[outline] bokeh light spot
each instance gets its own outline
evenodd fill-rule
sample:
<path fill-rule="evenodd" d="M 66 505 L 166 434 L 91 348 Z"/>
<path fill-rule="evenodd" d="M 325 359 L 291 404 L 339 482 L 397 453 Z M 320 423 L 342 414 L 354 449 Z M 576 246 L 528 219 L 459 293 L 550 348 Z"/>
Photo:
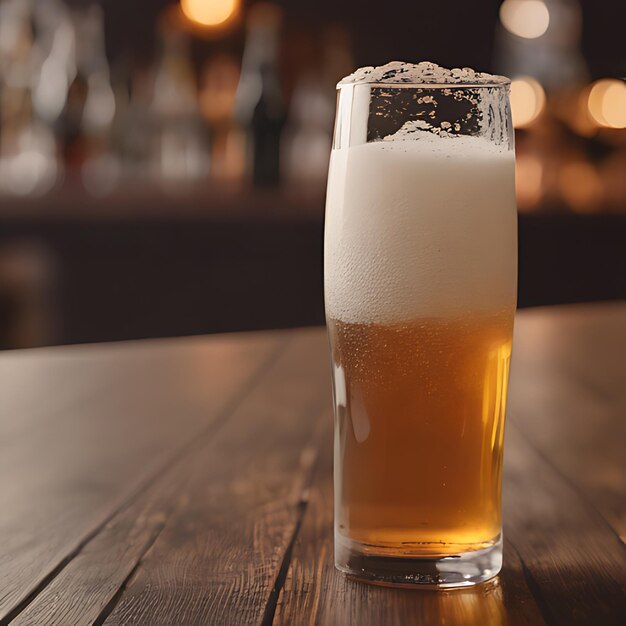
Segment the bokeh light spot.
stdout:
<path fill-rule="evenodd" d="M 594 83 L 589 93 L 587 104 L 589 113 L 595 122 L 601 126 L 613 128 L 626 128 L 626 84 L 622 81 L 615 79 L 602 79 Z"/>
<path fill-rule="evenodd" d="M 500 9 L 500 18 L 503 25 L 509 32 L 520 37 L 528 39 L 532 39 L 540 37 L 547 31 L 550 21 L 550 15 L 546 4 L 541 0 L 505 0 Z"/>
<path fill-rule="evenodd" d="M 539 115 L 542 111 L 545 105 L 545 91 L 538 81 L 530 77 L 519 77 L 511 81 L 511 87 L 510 98 L 513 124 L 515 128 L 525 127 L 531 124 Z"/>
<path fill-rule="evenodd" d="M 225 22 L 234 15 L 238 7 L 239 0 L 181 0 L 181 8 L 185 16 L 190 20 L 203 26 L 219 26 Z"/>

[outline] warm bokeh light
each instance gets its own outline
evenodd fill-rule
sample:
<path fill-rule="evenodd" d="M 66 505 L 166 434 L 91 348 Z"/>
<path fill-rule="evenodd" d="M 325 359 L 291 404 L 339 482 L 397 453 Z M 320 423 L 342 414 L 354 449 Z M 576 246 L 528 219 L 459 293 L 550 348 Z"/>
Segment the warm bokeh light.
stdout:
<path fill-rule="evenodd" d="M 559 186 L 561 194 L 566 203 L 578 212 L 589 212 L 594 210 L 598 206 L 602 199 L 603 191 L 603 187 L 601 179 L 598 173 L 592 164 L 582 160 L 580 161 L 573 161 L 562 166 L 559 175 Z"/>
<path fill-rule="evenodd" d="M 542 194 L 543 172 L 543 165 L 537 156 L 520 154 L 516 159 L 515 167 L 516 171 L 516 196 L 519 210 L 527 210 L 536 207 L 541 199 Z"/>
<path fill-rule="evenodd" d="M 238 8 L 239 0 L 180 0 L 181 8 L 185 16 L 190 20 L 203 26 L 218 26 L 226 22 L 234 15 Z"/>
<path fill-rule="evenodd" d="M 509 32 L 520 37 L 528 39 L 532 39 L 540 37 L 547 31 L 550 21 L 550 15 L 546 4 L 541 0 L 505 0 L 500 9 L 500 18 L 503 25 Z"/>
<path fill-rule="evenodd" d="M 511 81 L 511 87 L 510 98 L 513 124 L 515 128 L 525 127 L 529 125 L 537 118 L 544 108 L 545 102 L 545 91 L 538 81 L 530 77 L 519 77 Z"/>
<path fill-rule="evenodd" d="M 602 106 L 602 113 L 608 125 L 614 128 L 626 128 L 626 84 L 621 81 L 617 81 L 608 87 L 604 95 Z"/>
<path fill-rule="evenodd" d="M 595 122 L 601 126 L 613 128 L 626 128 L 626 84 L 622 81 L 614 79 L 603 79 L 594 83 L 589 93 L 587 104 L 589 113 Z"/>

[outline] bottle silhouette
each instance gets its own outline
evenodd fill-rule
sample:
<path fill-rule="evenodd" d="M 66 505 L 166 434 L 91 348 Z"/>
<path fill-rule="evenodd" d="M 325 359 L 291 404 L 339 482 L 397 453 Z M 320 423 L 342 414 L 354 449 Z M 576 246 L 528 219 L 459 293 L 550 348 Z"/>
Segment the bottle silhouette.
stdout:
<path fill-rule="evenodd" d="M 247 19 L 247 34 L 236 101 L 236 118 L 245 130 L 247 136 L 248 172 L 254 186 L 276 186 L 280 180 L 280 138 L 285 119 L 285 108 L 278 66 L 278 39 L 282 15 L 279 7 L 269 3 L 260 3 L 252 6 Z"/>

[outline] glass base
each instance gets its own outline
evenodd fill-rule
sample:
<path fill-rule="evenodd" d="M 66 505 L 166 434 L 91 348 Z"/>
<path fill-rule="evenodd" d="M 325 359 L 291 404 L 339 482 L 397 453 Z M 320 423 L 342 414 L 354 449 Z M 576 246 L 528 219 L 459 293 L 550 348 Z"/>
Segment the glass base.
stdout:
<path fill-rule="evenodd" d="M 387 586 L 411 588 L 442 589 L 468 587 L 484 582 L 494 577 L 500 572 L 502 565 L 502 539 L 499 535 L 491 546 L 478 550 L 443 556 L 392 556 L 372 553 L 374 546 L 367 546 L 367 551 L 358 543 L 339 537 L 335 540 L 335 565 L 338 570 L 360 581 Z"/>

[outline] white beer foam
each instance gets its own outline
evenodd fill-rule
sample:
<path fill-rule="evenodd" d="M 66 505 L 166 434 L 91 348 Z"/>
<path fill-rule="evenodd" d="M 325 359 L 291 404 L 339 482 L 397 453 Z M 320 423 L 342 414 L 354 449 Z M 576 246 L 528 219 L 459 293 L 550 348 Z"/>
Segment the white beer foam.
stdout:
<path fill-rule="evenodd" d="M 424 120 L 410 120 L 394 133 L 383 137 L 381 141 L 388 142 L 410 141 L 415 142 L 419 141 L 419 151 L 423 154 L 427 153 L 434 154 L 442 152 L 449 156 L 462 157 L 468 153 L 477 153 L 481 155 L 490 154 L 500 154 L 509 152 L 509 147 L 502 143 L 498 144 L 483 137 L 460 135 L 449 132 L 452 127 L 451 123 L 443 122 L 440 127 L 436 127 Z M 404 144 L 403 148 L 408 147 Z"/>
<path fill-rule="evenodd" d="M 394 61 L 378 67 L 363 67 L 358 69 L 353 73 L 343 78 L 337 85 L 364 83 L 387 83 L 391 84 L 406 83 L 441 84 L 507 84 L 511 81 L 507 78 L 502 76 L 479 72 L 469 68 L 458 68 L 448 69 L 431 62 L 425 61 L 416 64 Z"/>
<path fill-rule="evenodd" d="M 325 296 L 328 317 L 354 323 L 394 323 L 426 317 L 452 316 L 509 309 L 515 305 L 517 252 L 513 152 L 480 137 L 461 136 L 443 139 L 417 128 L 403 128 L 387 140 L 333 150 L 328 184 L 325 233 Z"/>

